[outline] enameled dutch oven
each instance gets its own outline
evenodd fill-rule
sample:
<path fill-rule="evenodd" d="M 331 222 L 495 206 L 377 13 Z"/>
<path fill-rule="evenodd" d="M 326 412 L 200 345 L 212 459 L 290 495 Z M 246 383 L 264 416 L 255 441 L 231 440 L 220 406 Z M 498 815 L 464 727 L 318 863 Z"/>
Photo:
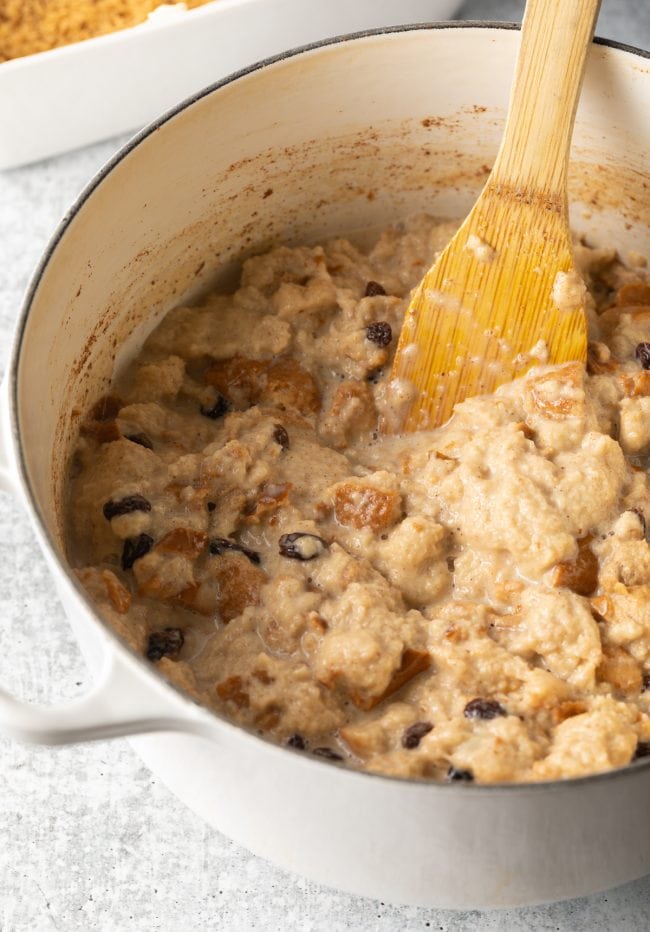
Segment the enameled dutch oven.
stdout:
<path fill-rule="evenodd" d="M 148 766 L 199 815 L 253 852 L 325 884 L 384 900 L 445 907 L 492 907 L 527 904 L 581 895 L 639 877 L 650 870 L 650 761 L 586 779 L 533 785 L 441 785 L 357 773 L 269 743 L 205 711 L 160 678 L 151 664 L 133 654 L 95 613 L 65 562 L 62 508 L 66 459 L 82 412 L 107 389 L 112 372 L 130 356 L 167 309 L 230 274 L 240 257 L 279 241 L 296 243 L 375 228 L 419 210 L 450 216 L 463 216 L 484 180 L 500 139 L 519 33 L 504 27 L 444 24 L 365 34 L 326 42 L 259 64 L 195 96 L 142 132 L 99 173 L 64 219 L 33 278 L 22 310 L 2 407 L 3 484 L 24 503 L 57 583 L 58 591 L 96 682 L 88 696 L 61 708 L 37 709 L 0 694 L 0 730 L 17 738 L 52 744 L 127 735 Z M 650 254 L 650 200 L 648 186 L 650 63 L 646 54 L 598 43 L 591 50 L 572 151 L 574 226 L 597 242 Z"/>

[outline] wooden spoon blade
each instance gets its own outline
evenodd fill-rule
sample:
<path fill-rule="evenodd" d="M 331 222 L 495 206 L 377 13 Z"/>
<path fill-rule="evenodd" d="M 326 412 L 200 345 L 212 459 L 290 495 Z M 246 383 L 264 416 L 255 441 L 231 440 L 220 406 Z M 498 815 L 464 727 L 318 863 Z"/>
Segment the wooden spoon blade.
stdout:
<path fill-rule="evenodd" d="M 398 380 L 408 401 L 401 429 L 409 431 L 432 428 L 447 422 L 456 403 L 474 395 L 492 392 L 500 385 L 524 374 L 531 366 L 586 360 L 587 334 L 584 309 L 586 290 L 575 268 L 564 210 L 537 197 L 526 201 L 501 189 L 491 192 L 489 183 L 474 209 L 413 294 L 407 310 L 393 366 L 392 379 Z"/>
<path fill-rule="evenodd" d="M 410 300 L 392 372 L 392 391 L 386 398 L 399 402 L 390 413 L 389 431 L 405 410 L 405 419 L 396 429 L 413 430 L 440 425 L 451 416 L 454 404 L 473 394 L 488 392 L 543 362 L 554 364 L 586 359 L 585 289 L 574 268 L 569 230 L 566 185 L 569 148 L 584 67 L 601 0 L 527 0 L 516 72 L 504 134 L 491 175 L 472 212 Z"/>

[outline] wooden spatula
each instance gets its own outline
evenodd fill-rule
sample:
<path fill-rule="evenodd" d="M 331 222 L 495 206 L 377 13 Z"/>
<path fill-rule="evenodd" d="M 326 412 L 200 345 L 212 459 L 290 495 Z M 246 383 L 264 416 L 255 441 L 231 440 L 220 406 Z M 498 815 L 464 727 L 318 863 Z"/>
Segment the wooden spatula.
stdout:
<path fill-rule="evenodd" d="M 527 0 L 518 61 L 503 140 L 488 181 L 467 219 L 413 294 L 402 329 L 391 376 L 409 400 L 402 429 L 409 431 L 438 426 L 450 418 L 454 404 L 469 396 L 490 391 L 541 363 L 555 364 L 587 358 L 583 284 L 575 271 L 568 220 L 567 181 L 568 154 L 585 62 L 601 0 Z"/>

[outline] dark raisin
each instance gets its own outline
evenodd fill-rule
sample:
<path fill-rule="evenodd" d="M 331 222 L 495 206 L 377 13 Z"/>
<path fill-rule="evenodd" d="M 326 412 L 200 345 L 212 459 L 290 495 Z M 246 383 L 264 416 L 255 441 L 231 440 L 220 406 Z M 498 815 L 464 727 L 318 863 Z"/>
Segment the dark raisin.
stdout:
<path fill-rule="evenodd" d="M 230 402 L 222 395 L 218 393 L 214 404 L 210 407 L 201 404 L 200 413 L 204 416 L 213 420 L 217 420 L 226 414 L 230 408 Z"/>
<path fill-rule="evenodd" d="M 375 281 L 371 280 L 367 282 L 365 291 L 364 296 L 368 297 L 377 296 L 386 296 L 386 291 L 382 285 Z"/>
<path fill-rule="evenodd" d="M 169 657 L 177 657 L 184 644 L 184 635 L 181 629 L 177 628 L 169 627 L 160 631 L 152 632 L 149 636 L 146 655 L 150 661 L 155 662 L 166 656 Z"/>
<path fill-rule="evenodd" d="M 446 778 L 448 782 L 471 782 L 474 780 L 474 776 L 471 770 L 459 769 L 450 764 L 448 769 Z"/>
<path fill-rule="evenodd" d="M 501 716 L 506 716 L 507 712 L 497 701 L 485 699 L 476 698 L 465 705 L 464 714 L 465 718 L 472 718 L 484 720 L 489 720 Z"/>
<path fill-rule="evenodd" d="M 432 730 L 434 726 L 429 722 L 425 721 L 421 721 L 415 723 L 406 729 L 402 737 L 402 746 L 407 749 L 413 749 L 418 747 L 422 738 Z"/>
<path fill-rule="evenodd" d="M 633 760 L 638 760 L 644 758 L 650 757 L 650 742 L 644 742 L 638 741 Z"/>
<path fill-rule="evenodd" d="M 221 555 L 227 551 L 233 551 L 240 552 L 246 556 L 253 564 L 260 564 L 261 560 L 259 553 L 228 539 L 220 538 L 214 538 L 209 541 L 209 552 L 213 555 Z"/>
<path fill-rule="evenodd" d="M 287 742 L 287 746 L 291 747 L 295 749 L 303 751 L 307 749 L 307 743 L 305 739 L 301 734 L 295 734 L 288 738 Z"/>
<path fill-rule="evenodd" d="M 143 433 L 136 434 L 126 435 L 126 439 L 143 447 L 148 449 L 153 450 L 153 445 L 151 440 Z"/>
<path fill-rule="evenodd" d="M 640 362 L 643 369 L 648 370 L 650 369 L 650 342 L 641 342 L 636 346 L 635 355 Z"/>
<path fill-rule="evenodd" d="M 384 347 L 388 346 L 392 339 L 392 329 L 390 323 L 383 321 L 378 321 L 368 325 L 366 329 L 366 338 L 371 342 L 379 346 Z"/>
<path fill-rule="evenodd" d="M 328 546 L 324 540 L 316 535 L 303 532 L 295 532 L 287 534 L 281 536 L 279 540 L 279 549 L 280 555 L 293 559 L 304 561 L 308 561 L 319 557 Z"/>
<path fill-rule="evenodd" d="M 312 753 L 316 756 L 321 757 L 328 760 L 337 761 L 342 761 L 343 759 L 342 755 L 339 754 L 328 747 L 318 747 L 313 749 Z"/>
<path fill-rule="evenodd" d="M 650 690 L 650 673 L 644 673 L 642 681 L 642 692 Z"/>
<path fill-rule="evenodd" d="M 124 544 L 121 561 L 122 569 L 126 570 L 131 569 L 135 561 L 146 555 L 151 549 L 154 543 L 153 538 L 146 534 L 140 534 L 138 537 L 126 539 Z"/>
<path fill-rule="evenodd" d="M 280 424 L 276 424 L 274 428 L 273 438 L 281 447 L 283 451 L 286 451 L 290 446 L 289 436 L 285 428 Z"/>
<path fill-rule="evenodd" d="M 212 501 L 208 501 L 207 504 L 207 509 L 209 512 L 213 512 L 216 508 L 217 507 L 216 503 Z"/>
<path fill-rule="evenodd" d="M 110 500 L 103 505 L 103 513 L 106 520 L 110 520 L 115 517 L 131 513 L 136 511 L 151 512 L 151 505 L 149 501 L 139 494 L 133 494 L 117 501 Z"/>

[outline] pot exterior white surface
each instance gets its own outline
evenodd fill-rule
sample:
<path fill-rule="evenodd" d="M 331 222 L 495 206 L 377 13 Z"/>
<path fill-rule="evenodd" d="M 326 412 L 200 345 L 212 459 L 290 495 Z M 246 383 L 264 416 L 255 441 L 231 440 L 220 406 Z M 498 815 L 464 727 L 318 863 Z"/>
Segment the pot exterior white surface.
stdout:
<path fill-rule="evenodd" d="M 144 761 L 182 801 L 208 822 L 255 853 L 297 873 L 339 889 L 384 901 L 443 908 L 490 908 L 531 905 L 584 895 L 641 877 L 650 871 L 650 843 L 644 828 L 650 821 L 650 798 L 647 770 L 631 777 L 567 790 L 550 787 L 528 791 L 465 789 L 452 786 L 387 785 L 384 779 L 344 773 L 330 766 L 328 774 L 313 771 L 328 766 L 307 761 L 302 769 L 285 753 L 281 756 L 224 744 L 216 750 L 199 738 L 168 736 L 130 739 Z M 169 758 L 185 761 L 180 768 Z"/>
<path fill-rule="evenodd" d="M 650 834 L 639 829 L 650 824 L 650 783 L 648 769 L 634 768 L 595 779 L 543 786 L 490 788 L 400 781 L 349 771 L 276 746 L 207 715 L 197 720 L 197 734 L 166 733 L 131 737 L 131 744 L 154 773 L 195 813 L 249 850 L 283 867 L 336 888 L 386 901 L 447 908 L 495 908 L 558 900 L 586 894 L 640 877 L 650 870 Z M 65 587 L 59 591 L 74 631 L 93 673 L 104 663 L 103 633 Z M 172 689 L 147 691 L 146 684 L 134 677 L 120 698 L 125 709 L 152 704 L 160 717 L 178 718 L 185 703 Z"/>
<path fill-rule="evenodd" d="M 200 97 L 127 148 L 85 194 L 56 238 L 30 288 L 11 373 L 12 434 L 9 453 L 75 632 L 99 683 L 83 723 L 101 731 L 103 711 L 113 734 L 167 728 L 191 733 L 164 733 L 132 739 L 147 763 L 196 813 L 255 852 L 319 881 L 384 900 L 454 908 L 517 905 L 576 896 L 629 880 L 650 871 L 650 833 L 639 830 L 650 818 L 650 768 L 642 763 L 608 776 L 532 787 L 487 787 L 412 783 L 352 772 L 272 745 L 206 713 L 162 681 L 145 661 L 130 654 L 95 616 L 65 567 L 61 516 L 64 468 L 80 413 L 105 390 L 112 372 L 180 296 L 208 285 L 217 269 L 275 240 L 315 240 L 334 233 L 383 224 L 418 209 L 462 215 L 484 177 L 498 145 L 518 35 L 510 30 L 468 28 L 417 30 L 368 36 L 311 50 L 268 64 Z M 609 238 L 642 252 L 649 249 L 650 207 L 640 191 L 650 133 L 645 117 L 650 90 L 648 62 L 625 52 L 594 47 L 577 124 L 573 189 L 579 225 L 604 242 Z"/>

